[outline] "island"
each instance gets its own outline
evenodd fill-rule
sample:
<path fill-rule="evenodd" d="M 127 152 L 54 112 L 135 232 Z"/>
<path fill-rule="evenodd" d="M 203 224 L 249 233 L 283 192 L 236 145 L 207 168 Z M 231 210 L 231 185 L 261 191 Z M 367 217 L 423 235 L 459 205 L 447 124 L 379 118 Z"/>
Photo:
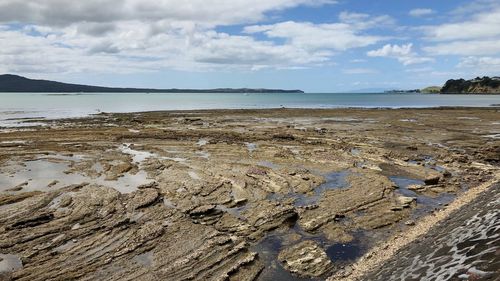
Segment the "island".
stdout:
<path fill-rule="evenodd" d="M 266 89 L 264 88 L 227 88 L 205 89 L 178 89 L 174 88 L 170 89 L 131 88 L 124 88 L 108 87 L 73 84 L 59 82 L 46 80 L 37 80 L 10 74 L 0 75 L 0 92 L 21 93 L 25 92 L 34 93 L 305 93 L 301 90 Z"/>

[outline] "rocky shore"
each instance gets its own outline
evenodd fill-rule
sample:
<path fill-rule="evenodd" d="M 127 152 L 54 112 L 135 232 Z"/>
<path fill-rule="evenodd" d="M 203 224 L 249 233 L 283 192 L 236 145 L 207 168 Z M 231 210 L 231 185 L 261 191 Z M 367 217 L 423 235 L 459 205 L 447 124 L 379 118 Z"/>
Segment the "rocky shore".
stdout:
<path fill-rule="evenodd" d="M 497 108 L 458 109 L 357 109 L 311 110 L 304 109 L 191 111 L 116 114 L 101 114 L 88 118 L 46 121 L 44 126 L 0 129 L 0 280 L 323 280 L 333 275 L 349 276 L 352 265 L 360 258 L 396 235 L 412 231 L 424 217 L 448 206 L 473 188 L 495 179 L 500 164 L 499 112 Z"/>
<path fill-rule="evenodd" d="M 440 92 L 443 94 L 500 94 L 500 77 L 488 77 L 477 77 L 474 79 L 469 80 L 459 79 L 452 79 L 448 80 L 442 88 Z"/>

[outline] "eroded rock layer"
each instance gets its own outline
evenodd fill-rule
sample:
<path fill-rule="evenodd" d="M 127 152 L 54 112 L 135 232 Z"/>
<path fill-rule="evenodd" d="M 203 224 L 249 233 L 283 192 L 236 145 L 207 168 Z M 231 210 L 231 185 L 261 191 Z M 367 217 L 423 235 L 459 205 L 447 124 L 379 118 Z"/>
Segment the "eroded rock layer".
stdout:
<path fill-rule="evenodd" d="M 421 216 L 446 205 L 460 192 L 490 178 L 498 169 L 500 140 L 493 134 L 500 129 L 497 109 L 395 110 L 283 110 L 238 110 L 190 112 L 161 112 L 126 114 L 103 114 L 90 118 L 50 121 L 46 126 L 0 131 L 0 280 L 256 280 L 306 278 L 323 278 L 351 263 L 372 246 L 394 233 L 412 227 Z"/>

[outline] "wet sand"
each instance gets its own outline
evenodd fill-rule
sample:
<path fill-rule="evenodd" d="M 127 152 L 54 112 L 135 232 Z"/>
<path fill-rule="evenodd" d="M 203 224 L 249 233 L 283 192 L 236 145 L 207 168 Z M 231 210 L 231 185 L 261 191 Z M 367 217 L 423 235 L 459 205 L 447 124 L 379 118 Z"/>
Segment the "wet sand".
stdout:
<path fill-rule="evenodd" d="M 101 114 L 89 118 L 43 121 L 44 126 L 24 126 L 20 129 L 0 129 L 0 253 L 9 259 L 0 260 L 0 279 L 13 280 L 187 280 L 323 280 L 331 276 L 354 277 L 362 256 L 392 241 L 393 237 L 413 233 L 425 217 L 439 210 L 445 211 L 476 187 L 494 180 L 500 164 L 499 111 L 495 108 L 457 108 L 453 109 L 355 109 L 313 110 L 301 109 L 189 111 L 118 114 Z"/>

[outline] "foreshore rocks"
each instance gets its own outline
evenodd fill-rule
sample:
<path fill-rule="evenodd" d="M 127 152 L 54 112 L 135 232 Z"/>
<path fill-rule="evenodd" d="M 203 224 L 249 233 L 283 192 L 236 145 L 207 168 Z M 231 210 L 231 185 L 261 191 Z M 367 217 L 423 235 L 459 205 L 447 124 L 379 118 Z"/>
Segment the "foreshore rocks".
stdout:
<path fill-rule="evenodd" d="M 412 227 L 422 214 L 443 206 L 457 193 L 489 178 L 497 171 L 493 155 L 499 140 L 480 137 L 491 133 L 489 124 L 497 122 L 498 112 L 489 109 L 391 110 L 309 110 L 287 109 L 283 110 L 244 110 L 108 114 L 72 120 L 51 121 L 48 126 L 0 133 L 0 142 L 25 141 L 22 146 L 0 146 L 0 254 L 12 256 L 19 266 L 2 274 L 0 279 L 14 280 L 263 280 L 290 277 L 319 279 L 344 268 L 368 248 L 393 233 Z M 330 247 L 346 244 L 348 254 L 332 253 Z M 463 123 L 458 117 L 480 116 Z M 418 122 L 401 122 L 410 116 Z"/>
<path fill-rule="evenodd" d="M 332 265 L 331 261 L 319 245 L 312 241 L 304 241 L 280 252 L 278 257 L 279 261 L 283 263 L 284 267 L 291 272 L 304 277 L 319 277 L 328 272 Z"/>

